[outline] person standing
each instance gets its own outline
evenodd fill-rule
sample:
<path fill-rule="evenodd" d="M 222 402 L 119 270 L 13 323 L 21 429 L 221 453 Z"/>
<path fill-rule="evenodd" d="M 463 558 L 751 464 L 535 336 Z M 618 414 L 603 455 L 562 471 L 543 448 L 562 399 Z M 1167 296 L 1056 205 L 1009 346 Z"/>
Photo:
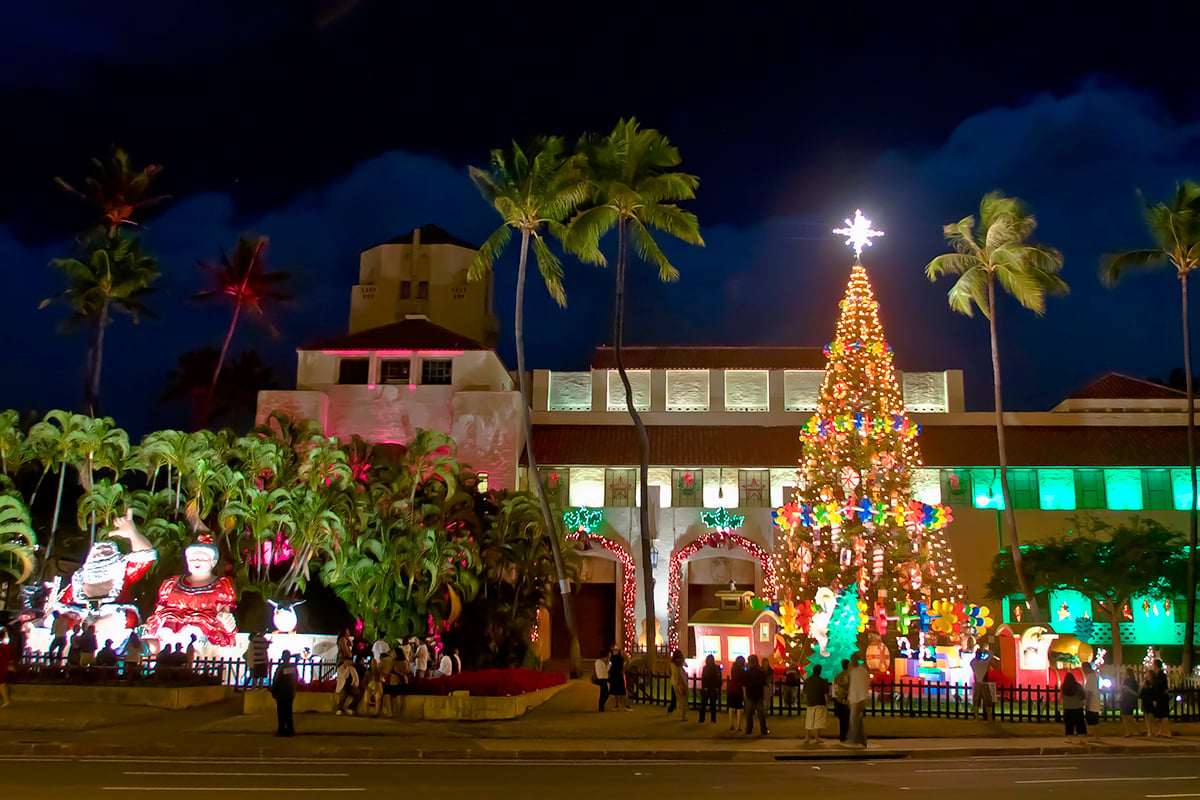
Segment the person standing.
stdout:
<path fill-rule="evenodd" d="M 785 709 L 789 711 L 796 706 L 800 682 L 799 670 L 793 665 L 787 668 L 785 672 L 782 684 L 782 699 Z"/>
<path fill-rule="evenodd" d="M 772 712 L 771 708 L 775 691 L 775 675 L 774 670 L 768 658 L 764 656 L 760 661 L 760 665 L 764 673 L 766 681 L 764 688 L 764 711 L 769 716 Z"/>
<path fill-rule="evenodd" d="M 747 725 L 746 732 L 747 736 L 753 734 L 755 717 L 759 718 L 760 726 L 760 736 L 766 736 L 769 732 L 766 725 L 765 712 L 763 705 L 766 676 L 759 664 L 757 656 L 750 655 L 742 680 L 745 699 Z"/>
<path fill-rule="evenodd" d="M 701 675 L 701 698 L 699 720 L 701 724 L 705 721 L 705 713 L 707 708 L 711 715 L 711 720 L 715 725 L 717 717 L 717 701 L 720 694 L 722 683 L 722 675 L 720 666 L 716 664 L 714 655 L 710 653 L 706 657 L 705 663 Z"/>
<path fill-rule="evenodd" d="M 848 702 L 850 678 L 850 659 L 842 659 L 841 664 L 842 670 L 834 676 L 831 691 L 834 713 L 838 721 L 839 732 L 838 736 L 839 742 L 845 742 L 847 738 L 849 729 L 850 708 Z"/>
<path fill-rule="evenodd" d="M 87 623 L 82 625 L 80 633 L 72 646 L 72 650 L 78 649 L 78 662 L 80 666 L 89 667 L 93 664 L 98 644 L 93 624 Z"/>
<path fill-rule="evenodd" d="M 423 639 L 417 647 L 415 653 L 415 677 L 422 678 L 427 677 L 429 667 L 430 655 L 428 644 Z"/>
<path fill-rule="evenodd" d="M 821 744 L 821 732 L 827 724 L 827 702 L 829 691 L 829 682 L 821 676 L 822 665 L 813 665 L 812 673 L 805 682 L 804 689 L 804 697 L 806 708 L 806 730 L 805 743 L 812 741 L 817 744 Z"/>
<path fill-rule="evenodd" d="M 136 632 L 132 632 L 127 640 L 123 653 L 123 676 L 126 681 L 140 677 L 142 660 L 145 653 L 145 646 Z"/>
<path fill-rule="evenodd" d="M 47 652 L 48 659 L 52 665 L 61 659 L 67 644 L 67 636 L 72 627 L 72 621 L 69 616 L 58 611 L 53 611 L 51 630 L 52 639 Z"/>
<path fill-rule="evenodd" d="M 609 693 L 614 699 L 616 708 L 631 711 L 627 698 L 627 691 L 624 671 L 625 667 L 624 657 L 618 645 L 614 645 L 608 666 L 608 677 Z"/>
<path fill-rule="evenodd" d="M 732 665 L 727 686 L 727 704 L 730 716 L 730 730 L 740 730 L 743 715 L 744 703 L 744 694 L 743 683 L 745 671 L 745 660 L 742 656 L 738 656 Z"/>
<path fill-rule="evenodd" d="M 1155 659 L 1153 663 L 1152 686 L 1153 709 L 1152 713 L 1155 719 L 1157 730 L 1157 736 L 1168 739 L 1172 736 L 1169 723 L 1169 705 L 1170 707 L 1168 681 L 1164 664 L 1160 659 Z"/>
<path fill-rule="evenodd" d="M 688 681 L 683 654 L 680 650 L 676 650 L 672 656 L 671 663 L 671 675 L 674 694 L 678 701 L 682 722 L 687 720 L 686 714 L 689 703 Z"/>
<path fill-rule="evenodd" d="M 381 634 L 372 646 L 371 651 L 374 663 L 377 664 L 382 661 L 383 657 L 391 652 L 391 647 Z"/>
<path fill-rule="evenodd" d="M 594 666 L 594 674 L 592 678 L 592 682 L 599 687 L 598 712 L 604 712 L 609 696 L 609 683 L 608 676 L 609 668 L 607 658 L 601 657 L 596 659 Z"/>
<path fill-rule="evenodd" d="M 284 737 L 290 737 L 294 735 L 293 704 L 297 691 L 298 680 L 295 668 L 291 661 L 291 655 L 290 651 L 284 651 L 274 676 L 271 687 L 271 693 L 276 702 L 278 723 L 277 736 Z"/>
<path fill-rule="evenodd" d="M 1087 733 L 1087 725 L 1085 716 L 1086 694 L 1085 689 L 1079 683 L 1073 673 L 1067 673 L 1063 680 L 1060 690 L 1067 743 L 1075 744 L 1075 735 L 1079 735 L 1079 743 L 1083 743 Z"/>
<path fill-rule="evenodd" d="M 1129 738 L 1135 735 L 1137 731 L 1137 724 L 1135 716 L 1139 698 L 1139 686 L 1132 669 L 1126 668 L 1121 682 L 1119 700 L 1119 706 L 1123 729 L 1123 738 Z"/>
<path fill-rule="evenodd" d="M 994 721 L 994 701 L 988 679 L 991 662 L 990 654 L 982 648 L 977 648 L 975 655 L 970 664 L 973 677 L 972 701 L 974 718 L 978 720 L 982 708 L 984 721 Z"/>
<path fill-rule="evenodd" d="M 1099 730 L 1100 718 L 1102 710 L 1102 697 L 1099 683 L 1100 675 L 1094 664 L 1086 663 L 1082 665 L 1084 679 L 1085 701 L 1085 718 L 1090 734 L 1089 741 L 1100 741 Z"/>
<path fill-rule="evenodd" d="M 870 696 L 870 677 L 861 656 L 856 654 L 853 659 L 855 665 L 850 669 L 847 701 L 849 708 L 849 728 L 845 744 L 857 745 L 867 748 L 867 739 L 865 735 L 864 722 L 866 704 Z"/>
<path fill-rule="evenodd" d="M 0 708 L 10 706 L 10 683 L 11 679 L 10 666 L 15 660 L 13 646 L 10 642 L 8 632 L 0 627 Z"/>

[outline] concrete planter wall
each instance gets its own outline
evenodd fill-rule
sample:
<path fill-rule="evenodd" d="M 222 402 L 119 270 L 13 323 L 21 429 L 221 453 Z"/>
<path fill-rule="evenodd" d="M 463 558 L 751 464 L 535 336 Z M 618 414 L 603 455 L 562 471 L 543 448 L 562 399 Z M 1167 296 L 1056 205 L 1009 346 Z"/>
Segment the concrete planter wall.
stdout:
<path fill-rule="evenodd" d="M 477 697 L 462 693 L 445 696 L 408 695 L 393 698 L 393 718 L 405 721 L 432 720 L 498 720 L 515 719 L 543 703 L 568 684 L 562 684 L 522 695 L 501 697 Z M 313 712 L 332 713 L 336 706 L 336 695 L 331 692 L 299 692 L 292 707 L 295 713 Z M 243 693 L 243 714 L 274 712 L 276 706 L 268 690 L 252 690 Z"/>
<path fill-rule="evenodd" d="M 104 703 L 154 707 L 175 710 L 200 706 L 219 702 L 231 696 L 233 692 L 232 687 L 220 686 L 161 687 L 157 686 L 98 686 L 31 684 L 13 684 L 12 689 L 13 696 L 24 701 L 83 703 Z"/>

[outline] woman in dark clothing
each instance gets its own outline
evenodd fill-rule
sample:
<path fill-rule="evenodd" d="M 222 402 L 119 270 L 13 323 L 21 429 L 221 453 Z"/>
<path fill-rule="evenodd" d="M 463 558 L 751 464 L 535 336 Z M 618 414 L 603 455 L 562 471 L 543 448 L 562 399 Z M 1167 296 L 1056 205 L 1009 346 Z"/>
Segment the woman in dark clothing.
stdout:
<path fill-rule="evenodd" d="M 1169 709 L 1170 703 L 1168 681 L 1163 662 L 1156 658 L 1153 663 L 1152 692 L 1152 708 L 1151 712 L 1154 717 L 1157 729 L 1155 736 L 1170 738 L 1171 734 L 1169 726 Z"/>
<path fill-rule="evenodd" d="M 701 701 L 699 722 L 704 723 L 706 708 L 710 711 L 712 723 L 716 723 L 717 700 L 721 691 L 722 681 L 722 675 L 720 667 L 716 664 L 714 655 L 708 654 L 701 675 Z"/>
<path fill-rule="evenodd" d="M 614 699 L 616 708 L 631 711 L 627 697 L 625 674 L 625 664 L 624 657 L 619 647 L 614 645 L 609 664 L 609 694 Z"/>
<path fill-rule="evenodd" d="M 743 679 L 745 667 L 745 659 L 739 655 L 732 666 L 727 685 L 727 704 L 730 714 L 730 730 L 740 730 L 742 714 L 744 708 Z"/>
<path fill-rule="evenodd" d="M 1068 743 L 1075 743 L 1074 736 L 1079 735 L 1081 743 L 1087 734 L 1087 728 L 1084 709 L 1086 698 L 1086 692 L 1072 673 L 1067 673 L 1063 680 L 1061 688 L 1061 696 L 1066 735 Z"/>
<path fill-rule="evenodd" d="M 1136 733 L 1136 721 L 1135 716 L 1139 698 L 1139 686 L 1132 670 L 1126 667 L 1120 688 L 1119 699 L 1119 708 L 1123 726 L 1124 738 L 1129 738 Z"/>

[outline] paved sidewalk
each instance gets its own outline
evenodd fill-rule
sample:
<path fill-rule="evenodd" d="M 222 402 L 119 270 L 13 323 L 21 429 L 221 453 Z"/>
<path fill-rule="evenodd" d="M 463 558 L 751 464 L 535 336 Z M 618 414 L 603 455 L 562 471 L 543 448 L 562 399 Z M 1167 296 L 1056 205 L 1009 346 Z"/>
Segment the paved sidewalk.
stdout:
<path fill-rule="evenodd" d="M 719 715 L 717 723 L 698 724 L 694 709 L 686 722 L 658 707 L 637 706 L 632 712 L 596 712 L 594 686 L 578 681 L 518 720 L 485 722 L 416 722 L 326 714 L 301 714 L 296 717 L 297 738 L 276 739 L 274 714 L 241 715 L 241 698 L 182 712 L 142 707 L 53 703 L 22 703 L 18 692 L 11 707 L 0 710 L 0 755 L 231 757 L 383 759 L 643 759 L 737 761 L 766 761 L 779 759 L 914 758 L 1089 753 L 1200 752 L 1200 725 L 1178 725 L 1173 740 L 1122 739 L 1118 724 L 1102 726 L 1100 744 L 1067 745 L 1056 724 L 996 724 L 932 718 L 866 718 L 866 729 L 872 745 L 865 751 L 832 743 L 805 746 L 802 717 L 770 717 L 771 735 L 766 738 L 729 730 L 728 715 Z"/>

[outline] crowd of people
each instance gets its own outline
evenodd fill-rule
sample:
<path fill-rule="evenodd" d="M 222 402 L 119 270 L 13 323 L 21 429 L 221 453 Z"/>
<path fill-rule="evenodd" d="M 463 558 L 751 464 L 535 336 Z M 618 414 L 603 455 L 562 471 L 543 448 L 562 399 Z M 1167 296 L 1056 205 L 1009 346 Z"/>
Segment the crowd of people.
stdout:
<path fill-rule="evenodd" d="M 729 716 L 729 730 L 754 734 L 756 720 L 760 737 L 770 734 L 767 723 L 777 682 L 782 688 L 782 701 L 786 709 L 796 706 L 801 682 L 798 670 L 789 667 L 780 677 L 767 658 L 737 656 L 726 675 L 711 653 L 706 658 L 700 673 L 699 723 L 717 722 L 717 709 L 723 688 Z M 803 698 L 806 709 L 806 742 L 822 743 L 821 734 L 828 722 L 828 706 L 831 701 L 839 724 L 839 742 L 866 747 L 863 719 L 870 692 L 870 678 L 862 656 L 842 660 L 842 670 L 831 682 L 821 676 L 821 667 L 817 665 L 803 685 Z M 625 656 L 615 645 L 609 653 L 595 660 L 592 682 L 599 687 L 598 711 L 605 711 L 611 698 L 617 710 L 629 710 Z M 682 722 L 688 718 L 690 680 L 682 651 L 676 650 L 670 658 L 670 700 L 667 706 L 668 716 L 679 710 Z"/>
<path fill-rule="evenodd" d="M 1140 703 L 1142 708 L 1144 724 L 1144 735 L 1149 738 L 1171 738 L 1169 721 L 1170 699 L 1166 670 L 1161 660 L 1154 659 L 1139 681 L 1133 670 L 1127 667 L 1123 671 L 1117 691 L 1117 703 L 1122 724 L 1123 738 L 1129 738 L 1139 735 L 1140 729 L 1136 715 Z M 1060 689 L 1066 738 L 1069 743 L 1099 740 L 1101 716 L 1103 705 L 1099 671 L 1094 664 L 1083 664 L 1083 681 L 1070 672 L 1064 677 Z"/>

